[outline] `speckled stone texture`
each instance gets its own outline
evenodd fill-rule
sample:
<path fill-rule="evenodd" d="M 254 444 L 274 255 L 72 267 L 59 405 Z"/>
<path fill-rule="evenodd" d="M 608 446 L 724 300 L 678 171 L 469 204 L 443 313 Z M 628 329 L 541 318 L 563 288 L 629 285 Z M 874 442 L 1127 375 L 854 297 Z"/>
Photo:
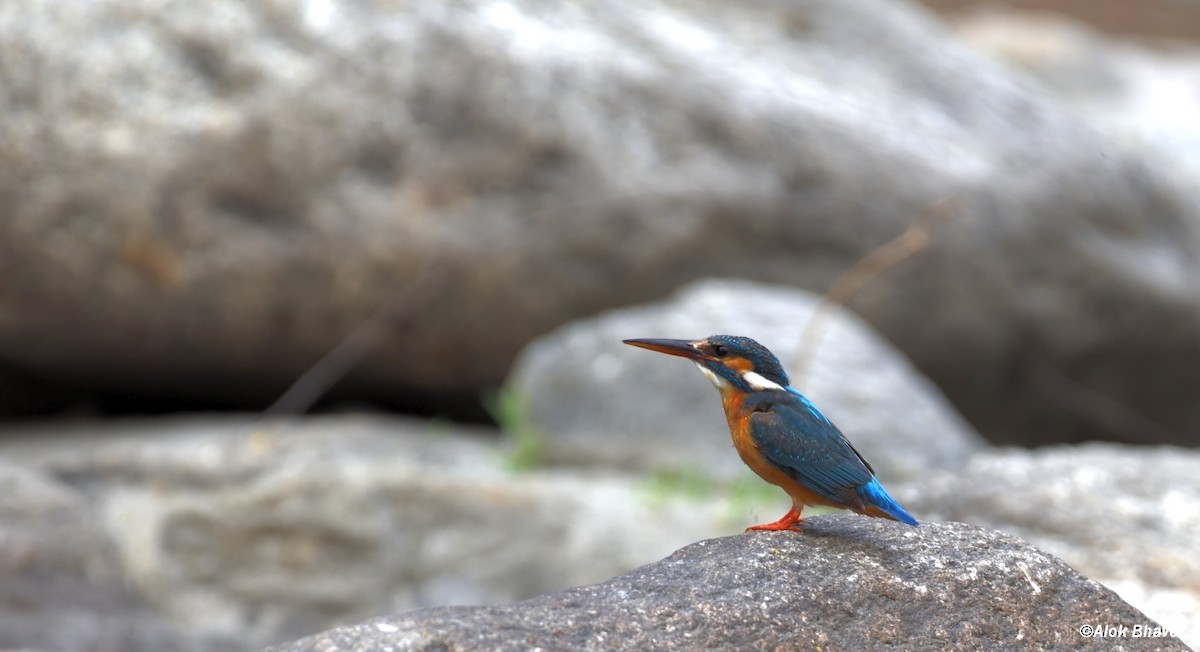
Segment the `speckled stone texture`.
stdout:
<path fill-rule="evenodd" d="M 954 473 L 931 473 L 919 483 L 896 486 L 895 495 L 906 507 L 925 518 L 963 521 L 1012 533 L 1065 560 L 1070 566 L 1110 587 L 1194 645 L 1200 642 L 1200 556 L 1196 553 L 1200 534 L 1200 451 L 1168 447 L 1149 448 L 1106 443 L 1093 443 L 1073 446 L 1048 447 L 1039 450 L 1003 449 L 977 454 L 964 469 Z"/>
<path fill-rule="evenodd" d="M 1007 534 L 956 523 L 926 523 L 918 529 L 856 516 L 811 517 L 805 533 L 756 533 L 698 542 L 661 561 L 598 585 L 576 588 L 504 606 L 436 608 L 380 618 L 271 648 L 271 652 L 577 649 L 630 650 L 762 649 L 899 650 L 1060 649 L 1187 650 L 1177 638 L 1133 638 L 1134 626 L 1153 629 L 1156 624 L 1103 586 L 1076 573 L 1063 562 Z M 1125 626 L 1127 636 L 1097 640 L 1080 635 L 1081 626 Z"/>

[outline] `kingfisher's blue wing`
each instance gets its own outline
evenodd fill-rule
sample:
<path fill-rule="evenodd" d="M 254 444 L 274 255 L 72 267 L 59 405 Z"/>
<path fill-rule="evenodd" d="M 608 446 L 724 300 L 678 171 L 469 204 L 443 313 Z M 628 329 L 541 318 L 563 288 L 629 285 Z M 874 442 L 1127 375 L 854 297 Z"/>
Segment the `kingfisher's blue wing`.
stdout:
<path fill-rule="evenodd" d="M 804 397 L 798 393 L 773 392 L 768 396 L 751 394 L 746 407 L 752 411 L 749 418 L 750 434 L 759 451 L 766 459 L 804 487 L 835 502 L 861 508 L 863 504 L 856 488 L 873 480 L 874 474 L 870 467 L 837 428 Z"/>

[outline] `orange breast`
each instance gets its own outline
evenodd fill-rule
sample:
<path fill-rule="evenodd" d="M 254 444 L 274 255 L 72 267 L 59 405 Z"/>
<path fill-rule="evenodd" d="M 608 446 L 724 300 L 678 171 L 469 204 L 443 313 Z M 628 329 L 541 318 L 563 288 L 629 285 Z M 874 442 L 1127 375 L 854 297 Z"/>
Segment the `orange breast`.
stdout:
<path fill-rule="evenodd" d="M 847 506 L 830 500 L 804 487 L 776 467 L 763 456 L 754 443 L 750 433 L 750 413 L 744 409 L 745 394 L 735 389 L 722 390 L 722 401 L 734 446 L 743 462 L 765 481 L 780 487 L 787 492 L 798 506 L 811 505 L 822 505 L 847 509 Z"/>
<path fill-rule="evenodd" d="M 743 462 L 763 479 L 782 488 L 794 497 L 793 488 L 804 489 L 764 458 L 752 440 L 749 427 L 749 413 L 744 408 L 745 394 L 735 389 L 722 391 L 722 401 L 734 446 Z"/>

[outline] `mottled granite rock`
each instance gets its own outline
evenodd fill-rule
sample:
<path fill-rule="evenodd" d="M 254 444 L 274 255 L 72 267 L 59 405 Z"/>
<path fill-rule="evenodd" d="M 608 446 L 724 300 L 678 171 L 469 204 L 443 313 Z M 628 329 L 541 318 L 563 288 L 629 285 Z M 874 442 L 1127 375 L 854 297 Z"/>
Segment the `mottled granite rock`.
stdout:
<path fill-rule="evenodd" d="M 1155 629 L 1157 624 L 1101 585 L 1078 574 L 1065 563 L 1009 535 L 955 523 L 924 523 L 920 529 L 854 516 L 812 517 L 805 533 L 756 533 L 694 543 L 669 557 L 602 584 L 572 589 L 509 605 L 429 609 L 376 619 L 269 649 L 275 652 L 579 649 L 584 650 L 727 650 L 820 649 L 849 650 L 892 649 L 919 650 L 1092 650 L 1098 642 L 1080 633 L 1081 628 L 1107 625 Z M 1106 650 L 1187 650 L 1175 637 L 1137 638 L 1130 636 L 1099 641 Z"/>
<path fill-rule="evenodd" d="M 985 451 L 972 458 L 965 468 L 956 473 L 932 473 L 920 482 L 898 487 L 895 495 L 913 512 L 926 518 L 962 521 L 1011 533 L 1060 558 L 1089 577 L 1101 581 L 1193 645 L 1200 645 L 1200 556 L 1197 552 L 1200 530 L 1200 451 L 1169 447 L 1141 447 L 1099 443 L 1032 450 L 1012 449 Z"/>

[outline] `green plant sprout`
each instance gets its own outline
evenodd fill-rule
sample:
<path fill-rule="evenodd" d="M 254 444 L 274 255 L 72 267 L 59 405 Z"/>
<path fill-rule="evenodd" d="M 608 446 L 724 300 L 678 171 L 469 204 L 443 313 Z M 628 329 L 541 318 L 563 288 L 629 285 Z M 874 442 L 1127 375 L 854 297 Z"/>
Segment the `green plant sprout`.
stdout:
<path fill-rule="evenodd" d="M 483 404 L 485 408 L 507 436 L 511 445 L 505 458 L 505 464 L 511 471 L 526 472 L 540 465 L 544 459 L 545 447 L 544 436 L 532 426 L 528 414 L 527 400 L 520 393 L 510 387 L 502 387 L 485 393 L 483 397 Z"/>

